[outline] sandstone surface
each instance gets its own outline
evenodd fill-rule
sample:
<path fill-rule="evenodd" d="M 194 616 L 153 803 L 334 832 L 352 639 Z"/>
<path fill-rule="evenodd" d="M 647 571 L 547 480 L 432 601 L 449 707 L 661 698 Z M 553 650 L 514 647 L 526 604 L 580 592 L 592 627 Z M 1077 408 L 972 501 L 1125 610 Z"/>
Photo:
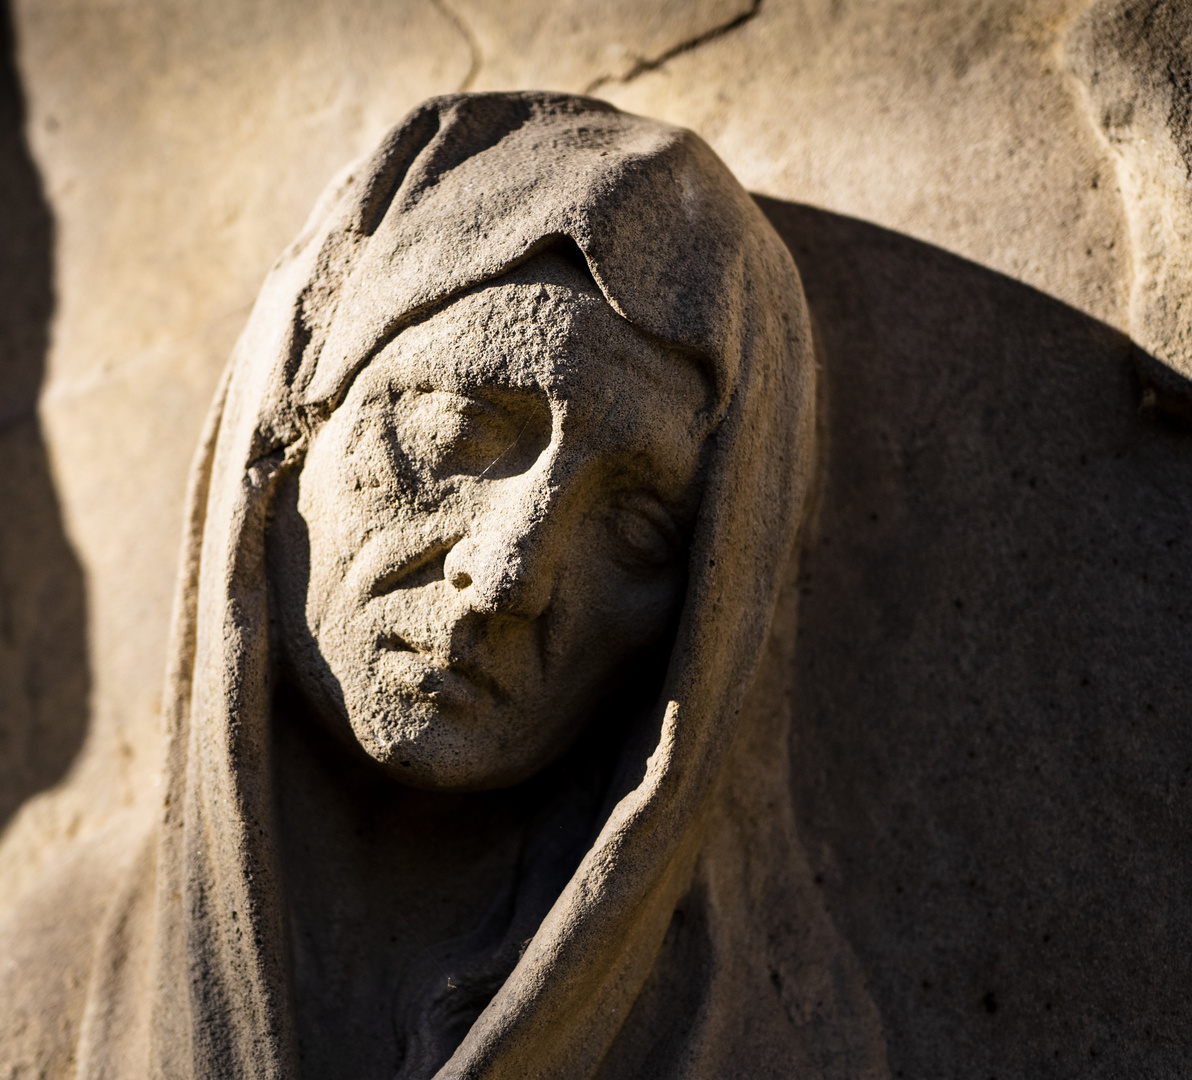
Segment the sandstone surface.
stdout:
<path fill-rule="evenodd" d="M 6 238 L 0 260 L 5 290 L 0 512 L 0 778 L 5 794 L 0 896 L 10 904 L 69 840 L 152 802 L 165 646 L 188 462 L 216 381 L 263 277 L 329 177 L 420 99 L 450 90 L 532 87 L 596 93 L 623 108 L 693 128 L 720 154 L 787 240 L 802 274 L 820 351 L 822 453 L 816 525 L 806 538 L 795 669 L 794 789 L 802 836 L 834 922 L 859 959 L 883 1025 L 891 1076 L 1180 1076 L 1192 1042 L 1188 994 L 1192 744 L 1187 737 L 1192 439 L 1179 423 L 1189 362 L 1186 300 L 1188 36 L 1182 5 L 1071 0 L 712 0 L 687 4 L 426 2 L 327 4 L 16 0 L 3 120 Z"/>

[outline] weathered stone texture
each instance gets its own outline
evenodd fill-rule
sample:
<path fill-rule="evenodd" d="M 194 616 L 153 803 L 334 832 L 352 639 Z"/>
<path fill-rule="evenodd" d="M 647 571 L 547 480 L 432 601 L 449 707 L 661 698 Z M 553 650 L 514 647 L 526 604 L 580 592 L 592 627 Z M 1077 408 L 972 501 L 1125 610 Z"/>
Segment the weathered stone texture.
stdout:
<path fill-rule="evenodd" d="M 1078 0 L 712 0 L 689 4 L 481 3 L 74 3 L 22 0 L 14 11 L 32 162 L 11 136 L 27 246 L 0 266 L 31 297 L 17 401 L 42 388 L 43 445 L 25 405 L 2 438 L 26 438 L 27 475 L 4 504 L 41 507 L 24 534 L 0 519 L 4 560 L 44 546 L 47 570 L 0 574 L 30 591 L 52 578 L 61 590 L 0 647 L 1 692 L 14 700 L 46 626 L 62 625 L 64 747 L 75 750 L 80 701 L 92 679 L 92 734 L 67 787 L 24 807 L 4 840 L 0 897 L 12 898 L 68 831 L 90 828 L 152 787 L 155 725 L 186 468 L 211 391 L 262 278 L 329 176 L 422 97 L 459 88 L 591 88 L 621 107 L 694 128 L 762 201 L 801 266 L 822 355 L 824 448 L 818 529 L 808 540 L 796 688 L 796 792 L 805 836 L 835 919 L 859 957 L 883 1020 L 893 1076 L 1180 1076 L 1192 1042 L 1187 993 L 1191 744 L 1187 736 L 1192 440 L 1153 408 L 1177 414 L 1187 352 L 1187 78 L 1181 4 L 1086 4 Z M 53 782 L 64 763 L 51 759 L 16 782 L 22 795 Z M 1157 38 L 1127 26 L 1130 10 L 1161 28 Z"/>

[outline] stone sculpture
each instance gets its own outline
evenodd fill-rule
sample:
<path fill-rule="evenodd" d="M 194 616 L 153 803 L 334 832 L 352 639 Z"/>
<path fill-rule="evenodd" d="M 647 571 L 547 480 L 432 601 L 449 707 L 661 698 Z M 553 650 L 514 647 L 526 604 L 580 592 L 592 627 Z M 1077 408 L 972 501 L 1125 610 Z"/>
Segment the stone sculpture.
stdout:
<path fill-rule="evenodd" d="M 585 98 L 539 93 L 434 98 L 393 130 L 374 154 L 332 184 L 301 235 L 274 266 L 229 366 L 195 462 L 166 693 L 167 741 L 159 817 L 145 830 L 127 824 L 73 856 L 15 913 L 0 943 L 0 1056 L 7 1070 L 56 1077 L 867 1077 L 886 1073 L 880 1027 L 854 961 L 824 911 L 794 830 L 785 693 L 790 642 L 770 633 L 813 474 L 814 357 L 806 308 L 792 258 L 746 193 L 698 137 Z"/>

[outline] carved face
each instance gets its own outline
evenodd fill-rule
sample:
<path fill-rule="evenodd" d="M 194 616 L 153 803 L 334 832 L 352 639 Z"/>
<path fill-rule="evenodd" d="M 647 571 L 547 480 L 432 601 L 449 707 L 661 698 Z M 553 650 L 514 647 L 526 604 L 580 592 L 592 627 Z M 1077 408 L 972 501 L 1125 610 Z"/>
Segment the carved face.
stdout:
<path fill-rule="evenodd" d="M 356 377 L 344 401 L 314 437 L 298 480 L 282 495 L 271 537 L 272 580 L 285 651 L 300 688 L 321 714 L 397 777 L 417 786 L 464 790 L 508 786 L 535 773 L 568 748 L 627 665 L 665 632 L 682 602 L 688 541 L 700 494 L 700 461 L 708 431 L 706 382 L 692 359 L 653 344 L 615 313 L 589 278 L 561 257 L 545 256 L 404 330 Z"/>

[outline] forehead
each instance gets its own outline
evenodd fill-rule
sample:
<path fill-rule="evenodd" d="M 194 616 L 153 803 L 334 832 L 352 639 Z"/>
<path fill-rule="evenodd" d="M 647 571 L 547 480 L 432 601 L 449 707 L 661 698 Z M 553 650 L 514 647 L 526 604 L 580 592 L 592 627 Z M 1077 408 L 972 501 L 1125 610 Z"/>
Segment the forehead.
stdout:
<path fill-rule="evenodd" d="M 496 282 L 474 289 L 398 335 L 370 365 L 376 377 L 468 393 L 489 386 L 541 391 L 562 404 L 578 406 L 592 397 L 610 400 L 632 396 L 644 403 L 680 409 L 690 417 L 704 409 L 709 399 L 709 388 L 700 364 L 689 355 L 649 340 L 612 309 L 591 279 L 562 258 L 548 255 Z"/>

